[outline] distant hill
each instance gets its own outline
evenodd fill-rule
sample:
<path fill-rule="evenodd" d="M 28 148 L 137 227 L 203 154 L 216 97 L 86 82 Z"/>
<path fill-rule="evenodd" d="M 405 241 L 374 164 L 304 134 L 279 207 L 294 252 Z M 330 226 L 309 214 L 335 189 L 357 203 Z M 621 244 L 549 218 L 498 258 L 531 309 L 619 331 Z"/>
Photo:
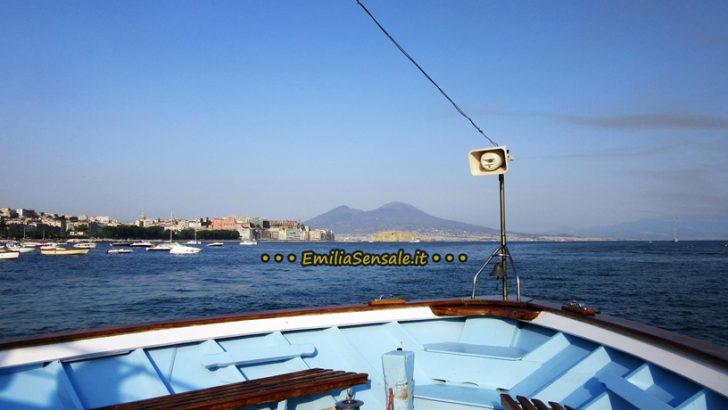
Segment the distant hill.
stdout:
<path fill-rule="evenodd" d="M 497 240 L 499 233 L 496 229 L 439 218 L 428 214 L 410 204 L 399 202 L 390 202 L 376 209 L 366 211 L 344 206 L 337 207 L 303 223 L 313 228 L 333 229 L 338 236 L 356 236 L 361 237 L 383 231 L 410 231 L 419 234 L 423 239 L 438 240 L 461 239 L 476 239 Z M 615 225 L 595 227 L 567 232 L 538 235 L 534 234 L 509 232 L 509 240 L 592 240 L 596 239 L 613 240 L 672 240 L 674 234 L 681 240 L 728 240 L 728 218 L 680 220 L 664 219 L 644 219 Z"/>
<path fill-rule="evenodd" d="M 303 223 L 314 228 L 324 228 L 334 230 L 337 234 L 358 235 L 372 234 L 383 230 L 411 231 L 427 235 L 462 236 L 490 236 L 499 234 L 497 230 L 485 227 L 439 218 L 428 214 L 407 203 L 397 202 L 390 202 L 376 209 L 367 211 L 351 208 L 347 206 L 340 206 Z"/>
<path fill-rule="evenodd" d="M 608 239 L 641 240 L 672 240 L 674 236 L 681 240 L 728 240 L 728 219 L 724 218 L 716 219 L 683 219 L 679 220 L 663 219 L 644 219 L 608 226 L 595 227 L 577 231 L 572 233 L 581 236 L 593 236 Z"/>

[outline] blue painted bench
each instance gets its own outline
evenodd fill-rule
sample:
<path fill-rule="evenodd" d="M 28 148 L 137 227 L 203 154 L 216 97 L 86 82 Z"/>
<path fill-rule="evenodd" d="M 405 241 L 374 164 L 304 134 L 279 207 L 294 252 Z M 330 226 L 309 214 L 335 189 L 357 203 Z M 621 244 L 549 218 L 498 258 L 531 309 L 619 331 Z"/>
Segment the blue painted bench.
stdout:
<path fill-rule="evenodd" d="M 209 369 L 214 369 L 231 365 L 239 366 L 282 361 L 298 357 L 306 357 L 313 356 L 316 352 L 316 347 L 312 344 L 302 344 L 300 345 L 285 345 L 248 348 L 242 351 L 224 352 L 203 355 L 202 360 L 203 366 Z"/>
<path fill-rule="evenodd" d="M 646 392 L 618 375 L 607 373 L 603 373 L 596 378 L 610 391 L 626 400 L 639 408 L 647 408 L 657 410 L 671 410 L 673 407 Z"/>

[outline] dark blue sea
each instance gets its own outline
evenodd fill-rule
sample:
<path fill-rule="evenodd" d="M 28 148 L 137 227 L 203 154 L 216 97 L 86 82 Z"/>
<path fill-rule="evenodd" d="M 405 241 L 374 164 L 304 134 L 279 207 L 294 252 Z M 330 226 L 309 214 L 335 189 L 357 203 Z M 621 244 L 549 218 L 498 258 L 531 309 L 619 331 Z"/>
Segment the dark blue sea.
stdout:
<path fill-rule="evenodd" d="M 473 275 L 497 245 L 493 243 L 262 243 L 257 246 L 240 246 L 236 241 L 219 248 L 204 247 L 200 254 L 179 256 L 135 249 L 133 254 L 113 255 L 105 253 L 110 245 L 100 244 L 86 256 L 43 256 L 38 253 L 24 254 L 17 261 L 0 261 L 0 339 L 72 330 L 275 309 L 364 303 L 377 297 L 395 295 L 409 300 L 470 296 Z M 575 300 L 598 308 L 601 312 L 668 329 L 723 345 L 728 345 L 728 249 L 720 242 L 708 241 L 684 242 L 612 242 L 512 243 L 509 247 L 522 282 L 522 295 L 558 303 Z M 328 254 L 337 248 L 351 254 L 358 250 L 372 255 L 392 254 L 402 250 L 413 255 L 418 250 L 427 254 L 427 266 L 300 266 L 305 251 Z M 478 284 L 478 295 L 498 295 L 500 282 L 490 277 L 488 268 Z M 264 253 L 271 258 L 267 263 L 262 260 Z M 283 257 L 281 262 L 275 262 L 275 254 Z M 453 255 L 453 262 L 447 262 L 447 254 Z M 432 261 L 435 254 L 441 257 L 439 262 Z"/>

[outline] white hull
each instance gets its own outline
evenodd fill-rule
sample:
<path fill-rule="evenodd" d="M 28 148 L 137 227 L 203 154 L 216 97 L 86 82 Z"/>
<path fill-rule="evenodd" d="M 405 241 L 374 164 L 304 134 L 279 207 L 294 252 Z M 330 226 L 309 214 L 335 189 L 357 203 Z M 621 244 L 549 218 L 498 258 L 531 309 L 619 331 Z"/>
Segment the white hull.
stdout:
<path fill-rule="evenodd" d="M 89 253 L 90 249 L 84 248 L 49 248 L 41 247 L 41 255 L 52 256 L 66 256 L 81 255 L 85 255 Z"/>
<path fill-rule="evenodd" d="M 146 241 L 141 241 L 143 242 L 135 242 L 130 244 L 129 246 L 132 247 L 144 247 L 149 248 L 147 247 L 151 247 L 154 245 L 150 242 Z"/>
<path fill-rule="evenodd" d="M 201 250 L 201 248 L 193 247 L 176 244 L 168 251 L 172 254 L 178 255 L 195 254 L 199 253 Z"/>
<path fill-rule="evenodd" d="M 151 251 L 168 252 L 174 247 L 174 245 L 169 243 L 165 243 L 163 244 L 159 244 L 146 248 L 147 251 Z"/>
<path fill-rule="evenodd" d="M 130 249 L 124 249 L 118 248 L 120 249 L 111 249 L 107 250 L 107 253 L 110 254 L 126 254 L 134 252 Z"/>
<path fill-rule="evenodd" d="M 7 260 L 18 259 L 20 252 L 16 251 L 0 251 L 0 260 Z"/>
<path fill-rule="evenodd" d="M 11 246 L 6 246 L 8 250 L 16 252 L 25 253 L 29 253 L 34 251 L 36 247 L 26 247 L 14 245 L 9 245 Z"/>

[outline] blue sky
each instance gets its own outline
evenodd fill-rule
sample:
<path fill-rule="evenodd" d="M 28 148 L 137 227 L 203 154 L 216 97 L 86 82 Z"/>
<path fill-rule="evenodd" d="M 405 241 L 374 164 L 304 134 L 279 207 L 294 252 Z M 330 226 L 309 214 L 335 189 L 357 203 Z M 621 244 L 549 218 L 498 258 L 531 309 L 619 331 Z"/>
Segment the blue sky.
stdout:
<path fill-rule="evenodd" d="M 470 149 L 489 146 L 376 27 L 354 1 L 0 1 L 0 206 L 22 207 L 61 213 L 105 215 L 129 221 L 144 213 L 150 217 L 250 215 L 307 220 L 341 204 L 370 210 L 390 201 L 405 201 L 439 217 L 494 227 L 498 225 L 497 177 L 470 177 L 466 156 Z M 509 228 L 525 232 L 566 231 L 645 218 L 728 218 L 728 192 L 728 2 L 722 1 L 550 1 L 366 1 L 365 5 L 494 141 L 508 146 L 515 159 L 506 178 Z"/>

